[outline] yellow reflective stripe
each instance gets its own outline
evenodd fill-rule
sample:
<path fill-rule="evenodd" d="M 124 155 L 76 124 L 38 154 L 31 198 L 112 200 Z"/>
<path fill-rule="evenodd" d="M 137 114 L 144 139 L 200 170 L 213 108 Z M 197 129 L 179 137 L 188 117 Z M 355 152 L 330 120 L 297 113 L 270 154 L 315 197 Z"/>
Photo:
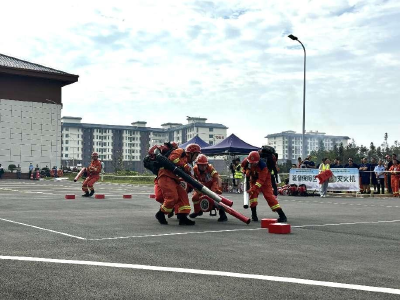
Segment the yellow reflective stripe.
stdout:
<path fill-rule="evenodd" d="M 211 177 L 212 176 L 216 173 L 218 172 L 215 170 L 214 169 L 211 173 Z"/>
<path fill-rule="evenodd" d="M 278 204 L 273 206 L 272 205 L 271 210 L 273 210 L 279 208 L 280 208 L 280 204 Z"/>
<path fill-rule="evenodd" d="M 191 208 L 190 204 L 189 206 L 183 206 L 179 207 L 179 211 L 188 210 L 192 209 Z"/>
<path fill-rule="evenodd" d="M 200 201 L 197 201 L 193 202 L 193 204 L 197 204 L 201 202 Z"/>
<path fill-rule="evenodd" d="M 164 169 L 164 167 L 160 167 L 159 170 Z"/>
<path fill-rule="evenodd" d="M 272 170 L 271 172 L 272 176 L 274 174 L 274 170 Z"/>
<path fill-rule="evenodd" d="M 255 185 L 260 188 L 261 188 L 261 184 L 258 182 L 256 182 Z"/>
<path fill-rule="evenodd" d="M 173 208 L 170 209 L 166 208 L 163 204 L 161 207 L 162 211 L 163 209 L 164 211 L 170 213 L 168 212 L 172 212 Z"/>
<path fill-rule="evenodd" d="M 257 202 L 258 202 L 258 198 L 254 198 L 249 200 L 250 203 Z"/>
<path fill-rule="evenodd" d="M 180 158 L 175 158 L 177 159 L 173 160 L 173 164 L 174 162 L 175 164 L 179 162 Z"/>

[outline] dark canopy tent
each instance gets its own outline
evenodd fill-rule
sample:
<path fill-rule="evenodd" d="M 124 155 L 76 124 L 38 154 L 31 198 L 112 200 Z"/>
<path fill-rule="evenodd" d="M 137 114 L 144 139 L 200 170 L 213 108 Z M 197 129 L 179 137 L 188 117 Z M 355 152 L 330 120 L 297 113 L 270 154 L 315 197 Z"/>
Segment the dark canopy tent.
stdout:
<path fill-rule="evenodd" d="M 215 145 L 204 148 L 201 149 L 202 153 L 208 155 L 246 155 L 252 151 L 259 150 L 260 148 L 251 145 L 245 142 L 232 133 L 231 135 L 226 138 L 219 143 Z"/>
<path fill-rule="evenodd" d="M 179 147 L 184 149 L 188 145 L 192 143 L 198 144 L 201 148 L 202 148 L 206 147 L 211 146 L 203 140 L 197 135 L 188 141 L 180 145 L 179 146 Z"/>

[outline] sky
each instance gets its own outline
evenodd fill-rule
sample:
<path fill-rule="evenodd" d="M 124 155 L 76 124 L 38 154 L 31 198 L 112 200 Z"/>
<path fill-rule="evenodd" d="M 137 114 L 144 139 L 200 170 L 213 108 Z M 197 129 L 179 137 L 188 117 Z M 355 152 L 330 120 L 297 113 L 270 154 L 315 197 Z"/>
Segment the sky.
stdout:
<path fill-rule="evenodd" d="M 252 145 L 259 146 L 266 143 L 265 135 L 291 130 L 301 133 L 302 128 L 304 52 L 300 44 L 288 38 L 289 33 L 297 36 L 306 48 L 306 130 L 323 132 L 327 134 L 348 136 L 359 145 L 382 144 L 386 132 L 390 146 L 400 138 L 399 72 L 400 68 L 400 0 L 339 0 L 331 1 L 293 0 L 259 1 L 252 0 L 190 1 L 168 0 L 94 1 L 14 1 L 3 2 L 0 13 L 0 25 L 3 30 L 0 42 L 0 53 L 78 75 L 79 81 L 63 88 L 63 116 L 83 117 L 82 123 L 126 125 L 136 121 L 147 121 L 147 126 L 160 128 L 163 123 L 171 122 L 187 124 L 186 116 L 207 118 L 207 122 L 223 124 L 228 127 L 228 135 L 233 133 Z"/>

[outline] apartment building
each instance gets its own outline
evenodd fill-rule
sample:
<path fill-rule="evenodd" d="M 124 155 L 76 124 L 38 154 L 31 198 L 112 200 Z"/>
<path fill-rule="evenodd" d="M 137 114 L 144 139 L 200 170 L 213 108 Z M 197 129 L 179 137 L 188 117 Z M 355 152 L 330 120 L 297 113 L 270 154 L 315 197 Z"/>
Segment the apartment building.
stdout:
<path fill-rule="evenodd" d="M 302 142 L 302 134 L 294 131 L 284 131 L 280 133 L 270 134 L 266 136 L 267 140 L 267 145 L 274 147 L 279 157 L 279 162 L 290 160 L 294 163 L 297 163 L 297 158 L 302 156 L 302 151 L 303 147 Z M 322 142 L 325 150 L 332 150 L 336 144 L 338 147 L 341 143 L 346 147 L 350 138 L 347 136 L 342 136 L 326 135 L 326 133 L 315 131 L 310 131 L 305 133 L 304 138 L 306 146 L 305 152 L 307 155 L 314 151 L 318 150 L 320 143 Z"/>
<path fill-rule="evenodd" d="M 90 161 L 92 151 L 98 152 L 100 160 L 104 162 L 106 172 L 112 172 L 116 168 L 120 168 L 142 172 L 144 171 L 142 160 L 151 146 L 164 143 L 166 141 L 174 141 L 181 144 L 197 135 L 210 144 L 216 144 L 227 136 L 227 127 L 221 124 L 213 123 L 207 123 L 205 118 L 187 117 L 187 124 L 177 123 L 166 123 L 161 125 L 161 128 L 152 128 L 146 126 L 147 122 L 143 121 L 132 122 L 130 126 L 82 123 L 82 118 L 65 116 L 61 119 L 62 129 L 62 133 L 61 137 L 62 141 L 62 165 L 67 166 L 74 166 L 78 164 L 88 165 Z"/>

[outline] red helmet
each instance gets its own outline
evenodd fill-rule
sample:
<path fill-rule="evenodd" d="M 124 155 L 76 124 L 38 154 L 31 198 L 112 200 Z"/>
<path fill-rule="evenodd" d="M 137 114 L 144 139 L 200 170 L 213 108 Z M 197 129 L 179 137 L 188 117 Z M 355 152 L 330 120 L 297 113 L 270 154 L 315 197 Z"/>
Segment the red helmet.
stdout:
<path fill-rule="evenodd" d="M 93 156 L 99 157 L 97 156 L 99 156 L 97 152 L 93 152 L 92 155 Z"/>
<path fill-rule="evenodd" d="M 202 165 L 206 165 L 208 164 L 208 160 L 206 156 L 204 154 L 200 154 L 197 159 L 196 162 L 197 164 Z"/>
<path fill-rule="evenodd" d="M 170 142 L 170 144 L 173 149 L 177 149 L 178 148 L 178 144 L 175 142 Z"/>
<path fill-rule="evenodd" d="M 250 163 L 258 163 L 260 160 L 260 155 L 258 151 L 253 151 L 251 152 L 250 152 L 247 158 L 247 161 Z"/>
<path fill-rule="evenodd" d="M 191 144 L 187 145 L 187 146 L 185 150 L 186 153 L 201 153 L 201 149 L 199 145 L 197 144 Z"/>

